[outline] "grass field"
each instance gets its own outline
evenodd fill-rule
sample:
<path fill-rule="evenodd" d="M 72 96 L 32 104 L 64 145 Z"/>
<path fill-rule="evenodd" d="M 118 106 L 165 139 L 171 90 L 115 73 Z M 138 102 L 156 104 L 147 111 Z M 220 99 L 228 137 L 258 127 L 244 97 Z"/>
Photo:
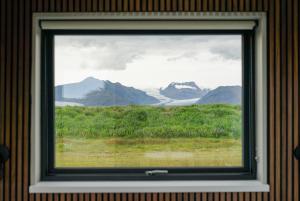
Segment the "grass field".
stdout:
<path fill-rule="evenodd" d="M 242 166 L 241 127 L 241 111 L 240 106 L 224 105 L 192 105 L 190 106 L 162 107 L 142 106 L 87 107 L 71 106 L 56 108 L 56 167 L 137 167 L 170 166 L 188 166 L 192 167 L 199 166 Z"/>
<path fill-rule="evenodd" d="M 242 153 L 240 140 L 232 139 L 195 138 L 183 138 L 167 139 L 163 138 L 135 139 L 114 138 L 108 139 L 79 139 L 66 138 L 62 139 L 59 139 L 56 147 L 57 151 L 56 158 L 56 166 L 59 167 L 138 167 L 169 166 L 187 166 L 191 167 L 198 166 L 241 166 Z"/>

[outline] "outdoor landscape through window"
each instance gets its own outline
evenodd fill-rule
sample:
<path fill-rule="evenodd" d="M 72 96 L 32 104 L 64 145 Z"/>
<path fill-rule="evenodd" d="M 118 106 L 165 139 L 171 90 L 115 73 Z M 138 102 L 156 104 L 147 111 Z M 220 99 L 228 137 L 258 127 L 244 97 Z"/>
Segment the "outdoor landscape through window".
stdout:
<path fill-rule="evenodd" d="M 55 167 L 96 167 L 100 168 L 143 167 L 243 167 L 243 140 L 242 73 L 242 36 L 237 34 L 228 35 L 156 35 L 56 35 L 54 39 L 55 61 L 54 59 L 55 101 Z"/>

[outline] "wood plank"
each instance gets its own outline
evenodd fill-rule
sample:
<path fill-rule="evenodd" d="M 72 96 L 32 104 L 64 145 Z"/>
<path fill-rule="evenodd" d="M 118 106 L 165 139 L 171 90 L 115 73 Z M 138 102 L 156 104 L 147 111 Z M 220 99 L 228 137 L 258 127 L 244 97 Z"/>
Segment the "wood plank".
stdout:
<path fill-rule="evenodd" d="M 111 9 L 110 7 L 110 12 L 116 12 L 117 7 L 116 9 L 117 4 L 116 0 L 112 0 L 110 1 L 111 5 L 110 3 Z"/>
<path fill-rule="evenodd" d="M 196 0 L 190 0 L 189 5 L 189 10 L 187 11 L 194 12 L 196 9 Z"/>
<path fill-rule="evenodd" d="M 177 0 L 172 0 L 172 11 L 177 11 Z"/>
<path fill-rule="evenodd" d="M 253 10 L 257 11 L 262 11 L 263 9 L 263 0 L 259 0 L 257 1 L 257 5 L 256 9 Z"/>
<path fill-rule="evenodd" d="M 226 196 L 226 201 L 231 201 L 231 193 L 230 192 L 228 193 L 227 191 Z"/>
<path fill-rule="evenodd" d="M 227 0 L 227 7 L 226 11 L 229 12 L 233 10 L 232 7 L 232 0 Z"/>
<path fill-rule="evenodd" d="M 110 7 L 110 0 L 105 0 L 104 3 L 104 10 L 105 12 L 109 12 L 111 8 Z M 125 11 L 125 10 L 124 9 L 124 11 Z M 127 10 L 126 9 L 126 11 L 127 11 Z"/>
<path fill-rule="evenodd" d="M 46 9 L 44 5 L 44 9 L 47 10 L 49 10 L 47 8 L 49 3 L 49 9 L 51 12 L 55 12 L 55 7 L 56 9 L 55 5 L 56 1 L 52 0 L 48 1 L 46 1 L 47 3 L 46 2 L 47 6 Z"/>
<path fill-rule="evenodd" d="M 221 0 L 221 11 L 224 12 L 226 11 L 226 1 L 225 0 Z"/>
<path fill-rule="evenodd" d="M 275 64 L 276 68 L 275 73 L 276 73 L 275 78 L 275 112 L 276 144 L 276 156 L 275 154 L 276 163 L 275 167 L 278 167 L 276 168 L 275 179 L 276 177 L 275 183 L 276 186 L 275 189 L 276 194 L 274 198 L 281 199 L 281 145 L 281 93 L 281 46 L 280 48 L 281 40 L 280 33 L 281 29 L 280 24 L 281 24 L 280 19 L 280 0 L 276 0 L 275 7 L 275 13 L 276 11 L 275 18 Z"/>
<path fill-rule="evenodd" d="M 49 12 L 49 4 L 50 4 L 49 0 L 45 0 L 43 4 L 43 12 Z M 51 10 L 52 12 L 56 10 L 53 10 L 55 9 Z"/>
<path fill-rule="evenodd" d="M 62 10 L 62 0 L 56 0 L 55 5 L 55 11 L 57 12 L 61 12 Z"/>
<path fill-rule="evenodd" d="M 92 11 L 94 12 L 98 11 L 98 0 L 92 0 Z"/>
<path fill-rule="evenodd" d="M 23 120 L 24 104 L 23 106 L 24 100 L 23 79 L 24 73 L 24 39 L 24 4 L 23 0 L 18 2 L 19 7 L 18 16 L 19 25 L 18 36 L 18 76 L 17 81 L 18 79 L 18 87 L 17 85 L 18 91 L 17 97 L 18 103 L 18 107 L 17 105 L 18 110 L 17 114 L 18 116 L 17 123 L 18 121 L 17 130 L 17 168 L 17 199 L 18 201 L 22 201 L 23 199 L 22 195 L 23 193 L 23 172 L 21 167 L 23 167 Z"/>
<path fill-rule="evenodd" d="M 245 11 L 250 11 L 250 7 L 251 1 L 249 0 L 245 0 Z"/>
<path fill-rule="evenodd" d="M 116 193 L 115 196 L 115 201 L 121 201 L 121 193 Z"/>
<path fill-rule="evenodd" d="M 207 201 L 213 201 L 213 200 L 214 196 L 213 198 L 214 194 L 212 193 L 208 193 L 207 196 Z"/>
<path fill-rule="evenodd" d="M 80 0 L 74 0 L 75 2 L 75 12 L 79 12 L 80 10 Z"/>
<path fill-rule="evenodd" d="M 271 4 L 270 11 L 269 23 L 268 28 L 269 32 L 268 35 L 269 41 L 268 45 L 269 67 L 268 69 L 269 73 L 269 107 L 268 112 L 269 110 L 269 133 L 268 137 L 269 141 L 269 153 L 275 153 L 275 55 L 273 50 L 275 49 L 275 8 L 274 4 Z M 275 167 L 275 154 L 270 154 L 269 157 L 269 171 L 270 193 L 270 199 L 271 201 L 275 200 Z"/>
<path fill-rule="evenodd" d="M 263 11 L 268 11 L 269 9 L 269 0 L 264 0 L 263 7 Z M 272 4 L 273 4 L 273 3 L 272 2 Z"/>
<path fill-rule="evenodd" d="M 175 193 L 171 193 L 171 200 L 173 201 L 177 199 L 177 194 Z M 148 199 L 147 201 L 149 201 Z"/>
<path fill-rule="evenodd" d="M 245 0 L 239 0 L 239 11 L 244 11 L 245 7 Z"/>
<path fill-rule="evenodd" d="M 234 192 L 233 194 L 232 192 L 232 200 L 234 201 L 238 201 L 238 193 Z"/>
<path fill-rule="evenodd" d="M 86 4 L 86 8 L 87 12 L 92 12 L 92 0 L 87 0 Z"/>
<path fill-rule="evenodd" d="M 244 193 L 239 193 L 239 199 L 238 200 L 240 201 L 244 201 L 244 197 L 245 197 Z"/>
<path fill-rule="evenodd" d="M 17 76 L 17 69 L 18 47 L 18 34 L 17 36 L 18 30 L 18 7 L 16 6 L 17 2 L 16 0 L 12 0 L 12 20 L 13 24 L 12 31 L 12 58 L 11 56 L 12 62 L 12 86 L 11 91 L 12 89 L 11 106 L 11 140 L 10 156 L 11 166 L 10 181 L 11 181 L 10 185 L 11 201 L 15 201 L 16 199 L 16 173 L 17 169 L 16 165 L 17 156 L 16 143 L 18 139 L 17 138 L 17 104 L 17 89 L 18 91 L 17 84 L 18 83 Z"/>
<path fill-rule="evenodd" d="M 256 0 L 251 0 L 251 11 L 256 11 L 257 9 L 257 4 Z"/>
<path fill-rule="evenodd" d="M 129 12 L 133 12 L 134 10 L 134 0 L 129 0 Z"/>
<path fill-rule="evenodd" d="M 98 0 L 98 9 L 100 12 L 104 11 L 104 0 Z"/>
<path fill-rule="evenodd" d="M 135 10 L 136 12 L 140 12 L 141 10 L 141 0 L 135 0 Z"/>
<path fill-rule="evenodd" d="M 22 89 L 24 92 L 24 103 L 23 124 L 23 134 L 24 132 L 23 145 L 24 149 L 23 150 L 24 160 L 22 169 L 23 173 L 23 183 L 22 181 L 24 191 L 23 194 L 23 200 L 28 200 L 29 196 L 28 190 L 29 188 L 29 169 L 28 171 L 29 163 L 29 126 L 30 120 L 29 122 L 30 106 L 30 75 L 31 69 L 30 67 L 31 51 L 25 51 L 24 60 L 24 64 L 25 72 L 23 78 L 23 82 L 24 84 Z M 25 24 L 24 22 L 25 30 L 24 37 L 25 41 L 24 45 L 26 49 L 27 48 L 30 47 L 31 41 L 31 14 L 30 10 L 31 6 L 30 2 L 25 4 Z"/>
<path fill-rule="evenodd" d="M 154 3 L 154 12 L 158 12 L 159 10 L 159 0 L 154 0 L 153 5 Z"/>
<path fill-rule="evenodd" d="M 6 17 L 6 1 L 0 1 L 0 97 L 2 97 L 1 101 L 0 102 L 0 126 L 1 124 L 0 128 L 0 143 L 5 145 L 5 101 L 2 100 L 6 100 L 5 93 L 6 85 L 5 87 L 6 77 L 6 70 L 5 66 L 6 52 L 5 43 Z M 5 192 L 4 189 L 4 183 L 5 181 L 3 176 L 0 181 L 0 200 L 3 201 Z"/>
<path fill-rule="evenodd" d="M 190 10 L 190 4 L 189 0 L 185 0 L 187 1 L 184 1 L 184 11 L 186 12 Z"/>
<path fill-rule="evenodd" d="M 74 1 L 72 0 L 68 0 L 68 11 L 72 12 L 73 10 L 74 12 Z"/>
<path fill-rule="evenodd" d="M 88 193 L 84 193 L 84 197 L 83 195 L 84 199 L 84 201 L 89 201 L 90 199 L 90 194 Z"/>
<path fill-rule="evenodd" d="M 199 12 L 202 10 L 202 5 L 201 0 L 196 0 L 196 11 Z"/>
<path fill-rule="evenodd" d="M 293 183 L 293 132 L 292 134 L 293 126 L 293 65 L 292 67 L 293 59 L 293 37 L 291 37 L 287 36 L 287 181 L 286 185 L 287 191 L 287 200 L 292 200 L 293 198 L 292 192 L 293 188 L 292 189 Z M 292 22 L 293 18 L 292 1 L 288 1 L 287 4 L 287 33 L 293 33 L 293 24 Z"/>
<path fill-rule="evenodd" d="M 287 123 L 286 125 L 287 117 L 287 88 L 286 90 L 287 82 L 287 60 L 286 56 L 287 44 L 286 46 L 287 39 L 287 35 L 286 31 L 287 27 L 286 22 L 287 24 L 286 2 L 285 1 L 281 1 L 281 21 L 280 19 L 281 25 L 281 41 L 280 39 L 281 45 L 281 90 L 281 143 L 281 194 L 281 198 L 282 200 L 286 200 L 287 191 L 286 187 L 287 177 L 287 143 Z"/>
<path fill-rule="evenodd" d="M 148 2 L 148 11 L 151 12 L 153 11 L 153 0 L 147 0 Z"/>
<path fill-rule="evenodd" d="M 78 201 L 78 194 L 76 193 L 74 194 L 72 194 L 72 201 Z"/>
<path fill-rule="evenodd" d="M 239 9 L 238 4 L 238 0 L 233 0 L 232 5 L 233 7 L 233 11 L 238 11 L 238 7 Z"/>
<path fill-rule="evenodd" d="M 68 0 L 62 0 L 62 12 L 67 12 L 68 10 L 67 11 L 68 5 Z M 92 0 L 90 0 L 90 1 L 91 1 Z"/>
<path fill-rule="evenodd" d="M 300 55 L 299 46 L 299 19 L 299 9 L 300 5 L 298 0 L 294 0 L 293 3 L 293 53 L 294 51 L 293 58 L 293 92 L 294 98 L 293 103 L 293 128 L 294 126 L 293 135 L 293 147 L 294 149 L 298 146 L 300 145 L 299 138 L 299 132 L 300 134 L 299 127 L 299 95 L 300 97 L 299 90 L 299 59 Z M 294 157 L 293 164 L 294 171 L 293 192 L 293 198 L 294 200 L 298 200 L 300 199 L 299 192 L 300 187 L 299 186 L 299 177 L 300 179 L 299 170 L 299 161 L 297 161 Z"/>
<path fill-rule="evenodd" d="M 103 201 L 109 201 L 108 193 L 103 193 L 102 195 Z M 126 195 L 125 192 L 122 196 L 122 201 L 126 201 L 127 199 L 126 200 Z M 124 198 L 125 198 L 125 199 L 124 200 Z"/>
<path fill-rule="evenodd" d="M 251 194 L 251 201 L 255 201 L 256 199 L 256 194 L 257 193 L 253 192 Z"/>
<path fill-rule="evenodd" d="M 220 195 L 220 201 L 225 201 L 226 199 L 226 194 L 223 192 L 221 192 Z"/>
<path fill-rule="evenodd" d="M 126 12 L 128 11 L 128 0 L 124 0 L 123 3 L 123 11 Z"/>
<path fill-rule="evenodd" d="M 146 12 L 147 10 L 147 0 L 142 0 L 142 12 Z"/>
<path fill-rule="evenodd" d="M 207 201 L 207 193 L 201 193 L 202 195 L 202 201 Z"/>
<path fill-rule="evenodd" d="M 214 5 L 215 11 L 219 12 L 217 11 L 220 11 L 220 1 L 219 0 L 215 0 L 215 7 Z"/>
<path fill-rule="evenodd" d="M 202 9 L 204 12 L 208 11 L 208 0 L 202 0 Z"/>
<path fill-rule="evenodd" d="M 49 194 L 42 194 L 44 195 L 43 199 L 46 201 L 52 201 L 53 199 L 53 194 L 51 193 L 47 193 Z"/>
<path fill-rule="evenodd" d="M 134 201 L 133 198 L 133 194 L 132 193 L 128 193 L 127 196 L 127 201 Z M 158 199 L 154 200 L 157 201 L 157 200 Z M 109 200 L 111 200 L 110 198 Z"/>
<path fill-rule="evenodd" d="M 245 194 L 244 200 L 246 201 L 250 201 L 250 194 L 251 193 L 247 192 Z"/>
<path fill-rule="evenodd" d="M 183 11 L 183 0 L 177 0 L 177 11 Z"/>
<path fill-rule="evenodd" d="M 6 50 L 6 59 L 5 63 L 6 73 L 6 85 L 5 104 L 6 102 L 5 109 L 5 121 L 6 121 L 4 125 L 5 129 L 5 144 L 8 149 L 11 149 L 11 95 L 12 91 L 11 88 L 12 76 L 11 59 L 12 51 L 11 53 L 12 47 L 12 37 L 11 39 L 12 33 L 12 1 L 7 1 L 6 8 L 7 13 L 6 24 L 6 42 L 5 46 Z M 11 201 L 10 189 L 11 181 L 10 172 L 11 174 L 11 160 L 9 160 L 5 163 L 4 172 L 4 201 Z"/>
<path fill-rule="evenodd" d="M 166 0 L 160 0 L 159 3 L 160 3 L 159 7 L 159 11 L 162 12 L 166 11 Z"/>

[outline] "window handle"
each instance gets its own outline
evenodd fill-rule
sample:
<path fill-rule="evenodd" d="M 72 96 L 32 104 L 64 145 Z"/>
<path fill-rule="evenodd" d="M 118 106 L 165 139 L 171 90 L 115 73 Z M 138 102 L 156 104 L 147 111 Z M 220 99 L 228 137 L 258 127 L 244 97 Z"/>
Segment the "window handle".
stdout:
<path fill-rule="evenodd" d="M 3 145 L 0 145 L 0 179 L 2 178 L 4 174 L 3 175 L 4 168 L 4 164 L 9 158 L 9 151 L 7 147 Z"/>
<path fill-rule="evenodd" d="M 295 149 L 294 151 L 294 155 L 297 160 L 300 160 L 300 146 L 298 145 Z"/>
<path fill-rule="evenodd" d="M 145 174 L 148 176 L 163 175 L 168 174 L 168 170 L 147 170 L 149 171 L 145 171 Z"/>

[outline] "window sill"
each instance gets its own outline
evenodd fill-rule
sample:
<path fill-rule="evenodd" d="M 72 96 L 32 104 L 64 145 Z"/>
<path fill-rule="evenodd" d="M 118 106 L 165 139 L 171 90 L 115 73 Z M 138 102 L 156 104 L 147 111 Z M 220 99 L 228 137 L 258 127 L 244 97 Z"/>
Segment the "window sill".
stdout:
<path fill-rule="evenodd" d="M 256 180 L 250 181 L 114 181 L 92 182 L 40 182 L 34 185 L 30 186 L 30 193 L 80 193 L 103 192 L 269 192 L 269 185 L 261 183 L 262 182 Z"/>

